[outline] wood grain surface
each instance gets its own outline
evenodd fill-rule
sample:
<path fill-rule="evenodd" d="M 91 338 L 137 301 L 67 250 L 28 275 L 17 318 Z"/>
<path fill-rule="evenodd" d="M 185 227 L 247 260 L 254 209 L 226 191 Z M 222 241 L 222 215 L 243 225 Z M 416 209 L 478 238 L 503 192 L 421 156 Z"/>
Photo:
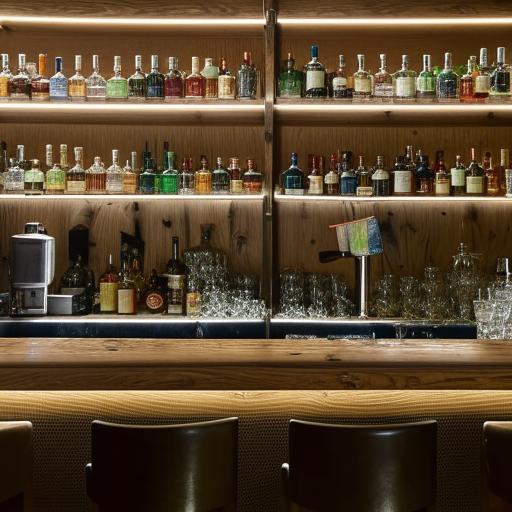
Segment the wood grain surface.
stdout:
<path fill-rule="evenodd" d="M 21 390 L 51 389 L 55 390 L 120 389 L 212 389 L 414 389 L 512 389 L 512 349 L 503 342 L 479 340 L 377 340 L 367 341 L 341 340 L 334 342 L 322 340 L 243 340 L 196 340 L 58 339 L 4 339 L 0 340 L 0 389 Z"/>

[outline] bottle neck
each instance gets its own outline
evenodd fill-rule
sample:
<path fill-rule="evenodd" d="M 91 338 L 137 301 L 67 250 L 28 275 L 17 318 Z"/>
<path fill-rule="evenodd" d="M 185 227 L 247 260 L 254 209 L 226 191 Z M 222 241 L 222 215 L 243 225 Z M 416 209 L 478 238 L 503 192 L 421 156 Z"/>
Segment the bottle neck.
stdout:
<path fill-rule="evenodd" d="M 179 240 L 177 237 L 173 237 L 172 242 L 172 259 L 174 260 L 178 260 L 179 258 Z"/>

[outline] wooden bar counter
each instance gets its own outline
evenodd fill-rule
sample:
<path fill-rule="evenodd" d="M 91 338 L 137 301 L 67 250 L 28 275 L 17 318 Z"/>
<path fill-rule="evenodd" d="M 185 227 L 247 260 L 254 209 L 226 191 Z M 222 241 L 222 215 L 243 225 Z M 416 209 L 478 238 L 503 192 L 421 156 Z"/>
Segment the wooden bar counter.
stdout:
<path fill-rule="evenodd" d="M 443 389 L 464 390 L 495 389 L 512 390 L 512 343 L 483 340 L 335 340 L 185 340 L 75 338 L 45 339 L 38 338 L 20 339 L 0 338 L 0 390 L 298 390 Z"/>

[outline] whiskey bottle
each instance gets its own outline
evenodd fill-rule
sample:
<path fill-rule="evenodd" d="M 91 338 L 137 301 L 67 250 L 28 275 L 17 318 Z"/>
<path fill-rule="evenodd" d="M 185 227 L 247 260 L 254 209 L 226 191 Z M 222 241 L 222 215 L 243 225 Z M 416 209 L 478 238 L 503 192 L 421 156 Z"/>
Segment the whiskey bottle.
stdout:
<path fill-rule="evenodd" d="M 180 176 L 178 172 L 175 168 L 175 161 L 176 157 L 174 151 L 167 151 L 165 161 L 166 162 L 165 169 L 162 174 L 161 179 L 161 194 L 178 194 L 179 190 Z"/>
<path fill-rule="evenodd" d="M 375 74 L 374 79 L 374 97 L 379 100 L 384 102 L 391 101 L 393 94 L 393 78 L 391 74 L 387 71 L 387 61 L 386 54 L 380 54 L 380 59 L 381 63 L 380 67 L 379 72 Z"/>
<path fill-rule="evenodd" d="M 346 67 L 344 55 L 340 54 L 338 57 L 338 66 L 337 70 L 333 73 L 329 75 L 330 93 L 334 99 L 348 99 L 348 89 L 347 91 L 348 80 L 346 74 Z"/>
<path fill-rule="evenodd" d="M 461 195 L 465 195 L 466 191 L 466 169 L 462 162 L 462 155 L 456 155 L 456 164 L 452 168 L 450 172 L 451 176 L 451 190 L 453 195 L 457 196 Z"/>
<path fill-rule="evenodd" d="M 137 193 L 137 185 L 138 181 L 137 170 L 137 152 L 132 150 L 131 155 L 131 164 L 128 159 L 124 168 L 123 169 L 123 174 L 122 178 L 123 184 L 123 194 L 130 194 L 132 195 Z"/>
<path fill-rule="evenodd" d="M 201 166 L 195 173 L 195 194 L 212 194 L 212 174 L 208 167 L 208 161 L 206 155 L 201 155 Z"/>
<path fill-rule="evenodd" d="M 66 171 L 62 168 L 59 162 L 53 163 L 53 150 L 52 145 L 46 145 L 46 163 L 48 169 L 46 173 L 46 194 L 63 194 L 65 190 L 65 175 Z M 62 144 L 61 147 L 61 159 L 63 155 L 62 150 Z"/>
<path fill-rule="evenodd" d="M 199 57 L 192 57 L 192 67 L 191 74 L 186 77 L 185 84 L 185 97 L 191 99 L 200 99 L 204 97 L 205 89 L 205 80 L 203 76 L 199 73 Z"/>
<path fill-rule="evenodd" d="M 476 160 L 476 153 L 475 148 L 471 148 L 471 161 L 466 171 L 466 194 L 471 195 L 484 195 L 485 191 L 485 177 L 484 170 L 478 164 Z"/>
<path fill-rule="evenodd" d="M 100 312 L 105 313 L 116 313 L 118 309 L 118 292 L 119 280 L 117 272 L 113 264 L 112 253 L 109 256 L 107 267 L 105 271 L 101 276 L 99 280 L 100 298 Z"/>
<path fill-rule="evenodd" d="M 106 194 L 121 194 L 123 191 L 123 172 L 122 168 L 118 165 L 118 153 L 119 153 L 117 149 L 112 149 L 112 165 L 107 169 L 106 174 Z"/>
<path fill-rule="evenodd" d="M 443 159 L 441 159 L 436 167 L 435 173 L 434 192 L 436 196 L 449 196 L 451 191 L 451 176 L 446 172 L 446 168 Z"/>
<path fill-rule="evenodd" d="M 135 71 L 128 79 L 128 100 L 134 102 L 140 102 L 146 100 L 146 76 L 142 69 L 142 59 L 141 55 L 135 55 Z"/>
<path fill-rule="evenodd" d="M 371 74 L 365 70 L 365 54 L 358 54 L 358 71 L 353 75 L 354 83 L 353 100 L 357 102 L 358 101 L 366 101 L 371 99 L 373 92 L 372 88 L 372 84 L 373 80 Z"/>
<path fill-rule="evenodd" d="M 82 74 L 82 55 L 75 55 L 75 74 L 69 78 L 68 83 L 68 93 L 70 100 L 75 101 L 84 101 L 86 98 L 86 87 L 85 78 Z"/>
<path fill-rule="evenodd" d="M 128 86 L 127 79 L 122 76 L 121 61 L 121 56 L 115 56 L 114 59 L 113 74 L 111 78 L 107 80 L 106 89 L 106 99 L 113 101 L 119 101 L 126 100 L 128 96 Z"/>
<path fill-rule="evenodd" d="M 297 153 L 291 153 L 291 164 L 289 168 L 281 173 L 281 189 L 283 194 L 288 195 L 304 195 L 304 175 L 302 171 L 298 166 L 298 158 Z"/>
<path fill-rule="evenodd" d="M 129 261 L 127 254 L 123 254 L 122 257 L 121 269 L 119 273 L 119 277 L 117 293 L 117 301 L 118 305 L 117 314 L 137 314 L 137 291 L 134 283 L 130 275 L 130 268 Z"/>
<path fill-rule="evenodd" d="M 10 94 L 10 99 L 16 101 L 26 101 L 31 99 L 31 80 L 26 67 L 26 54 L 19 54 L 18 73 L 11 77 L 9 86 Z"/>
<path fill-rule="evenodd" d="M 104 101 L 106 98 L 106 87 L 107 83 L 103 76 L 100 74 L 99 63 L 99 55 L 93 55 L 92 60 L 93 73 L 86 79 L 86 96 L 88 101 Z"/>
<path fill-rule="evenodd" d="M 278 95 L 282 98 L 300 98 L 302 94 L 303 77 L 303 73 L 295 68 L 295 60 L 292 53 L 288 53 L 287 59 L 284 63 L 284 70 L 280 73 L 278 81 Z"/>
<path fill-rule="evenodd" d="M 467 63 L 467 71 L 460 79 L 460 101 L 463 102 L 470 103 L 474 102 L 474 91 L 473 62 L 470 58 Z"/>
<path fill-rule="evenodd" d="M 305 73 L 306 77 L 305 82 L 305 97 L 310 98 L 324 98 L 327 96 L 326 79 L 326 73 L 324 65 L 318 61 L 318 46 L 315 44 L 311 46 L 311 59 L 305 67 Z"/>
<path fill-rule="evenodd" d="M 229 72 L 225 58 L 221 58 L 220 63 L 218 82 L 218 99 L 235 99 L 236 95 L 236 77 Z"/>
<path fill-rule="evenodd" d="M 356 171 L 357 183 L 356 196 L 371 196 L 373 192 L 372 181 L 372 175 L 371 170 L 365 167 L 365 161 L 364 156 L 360 155 L 359 158 L 359 165 Z"/>
<path fill-rule="evenodd" d="M 323 181 L 324 181 L 322 173 L 320 170 L 320 156 L 314 155 L 312 161 L 312 168 L 311 172 L 308 177 L 309 186 L 307 191 L 308 195 L 323 195 Z"/>
<path fill-rule="evenodd" d="M 373 195 L 377 197 L 390 196 L 390 179 L 389 172 L 385 170 L 384 165 L 384 156 L 377 156 L 377 162 L 374 171 L 372 175 L 372 181 Z"/>
<path fill-rule="evenodd" d="M 50 100 L 57 101 L 68 101 L 68 80 L 64 74 L 62 70 L 62 57 L 55 57 L 55 75 L 52 76 L 49 81 L 49 92 Z"/>
<path fill-rule="evenodd" d="M 483 163 L 483 167 L 485 178 L 485 194 L 492 196 L 496 196 L 500 195 L 501 191 L 500 186 L 499 175 L 493 167 L 491 153 L 487 151 L 484 156 Z"/>
<path fill-rule="evenodd" d="M 25 194 L 33 195 L 42 194 L 44 187 L 44 173 L 40 169 L 40 163 L 38 159 L 33 159 L 31 169 L 24 172 L 24 188 Z"/>
<path fill-rule="evenodd" d="M 510 72 L 509 68 L 505 63 L 505 47 L 497 47 L 497 64 L 491 76 L 490 99 L 496 101 L 510 96 Z"/>
<path fill-rule="evenodd" d="M 195 175 L 192 169 L 192 158 L 188 157 L 183 159 L 182 165 L 182 169 L 179 176 L 180 183 L 179 190 L 179 194 L 184 195 L 190 195 L 195 193 Z"/>
<path fill-rule="evenodd" d="M 229 174 L 229 180 L 230 185 L 229 192 L 232 194 L 240 194 L 244 191 L 243 186 L 242 171 L 240 167 L 240 162 L 239 158 L 235 157 L 231 157 L 229 160 L 228 170 Z"/>
<path fill-rule="evenodd" d="M 339 172 L 340 178 L 340 195 L 347 196 L 352 196 L 356 195 L 357 188 L 357 184 L 358 180 L 352 166 L 352 152 L 346 151 L 341 154 L 341 160 Z"/>
<path fill-rule="evenodd" d="M 237 97 L 240 99 L 256 99 L 257 79 L 257 74 L 252 62 L 251 52 L 244 52 L 242 63 L 237 73 Z"/>
<path fill-rule="evenodd" d="M 205 99 L 218 99 L 218 86 L 219 68 L 213 64 L 213 58 L 206 58 L 204 67 L 201 74 L 205 79 Z"/>
<path fill-rule="evenodd" d="M 47 54 L 39 54 L 38 61 L 38 73 L 31 81 L 31 99 L 34 101 L 49 101 L 49 80 L 47 76 Z"/>
<path fill-rule="evenodd" d="M 490 86 L 491 82 L 490 71 L 488 64 L 488 52 L 487 48 L 480 48 L 480 57 L 478 71 L 477 69 L 474 84 L 474 98 L 478 101 L 485 101 L 489 96 Z"/>
<path fill-rule="evenodd" d="M 158 275 L 156 269 L 153 269 L 150 276 L 146 293 L 145 292 L 144 302 L 146 310 L 150 313 L 155 314 L 164 312 L 166 308 L 166 293 L 161 283 Z"/>
<path fill-rule="evenodd" d="M 242 176 L 243 186 L 243 192 L 250 194 L 261 194 L 263 185 L 263 174 L 256 169 L 255 161 L 252 159 L 246 159 L 246 169 Z"/>
<path fill-rule="evenodd" d="M 415 71 L 409 69 L 409 59 L 408 55 L 402 55 L 402 64 L 401 69 L 394 74 L 394 98 L 398 101 L 412 101 L 416 96 L 416 85 L 417 75 Z"/>
<path fill-rule="evenodd" d="M 445 62 L 443 71 L 437 76 L 437 99 L 441 102 L 453 102 L 459 98 L 459 76 L 453 71 L 452 56 L 451 52 L 445 52 Z"/>
<path fill-rule="evenodd" d="M 75 194 L 84 194 L 86 191 L 86 185 L 85 170 L 82 165 L 83 159 L 83 147 L 75 147 L 74 150 L 75 161 L 75 165 L 67 172 L 66 187 L 66 193 Z"/>
<path fill-rule="evenodd" d="M 414 181 L 414 163 L 412 159 L 412 146 L 407 146 L 407 153 L 405 157 L 397 156 L 393 174 L 393 195 L 410 195 L 413 193 Z"/>
<path fill-rule="evenodd" d="M 495 167 L 497 172 L 500 185 L 500 195 L 505 195 L 506 189 L 505 170 L 510 168 L 509 161 L 509 149 L 500 149 L 500 165 Z"/>
<path fill-rule="evenodd" d="M 9 54 L 2 54 L 2 70 L 0 74 L 0 100 L 5 101 L 9 99 L 10 93 L 10 81 L 12 77 L 12 74 L 10 70 L 9 63 Z"/>
<path fill-rule="evenodd" d="M 331 154 L 330 159 L 330 167 L 329 172 L 325 175 L 324 180 L 324 190 L 327 195 L 339 195 L 339 175 L 337 171 L 337 158 L 336 154 Z"/>
<path fill-rule="evenodd" d="M 102 157 L 96 156 L 90 168 L 86 170 L 86 192 L 92 194 L 106 194 L 106 172 L 101 160 Z"/>
<path fill-rule="evenodd" d="M 186 308 L 186 284 L 188 269 L 180 259 L 179 244 L 179 238 L 176 236 L 172 236 L 172 248 L 171 257 L 167 264 L 167 276 L 168 282 L 167 286 L 168 290 L 167 297 L 167 312 L 171 315 L 184 315 Z"/>
<path fill-rule="evenodd" d="M 154 101 L 160 101 L 164 99 L 164 86 L 165 78 L 163 74 L 159 71 L 158 55 L 151 55 L 151 71 L 146 77 L 146 82 L 147 86 L 146 95 L 147 100 Z"/>
<path fill-rule="evenodd" d="M 427 155 L 422 155 L 420 159 L 420 165 L 416 168 L 415 178 L 416 194 L 423 195 L 432 195 L 434 190 L 434 174 L 432 170 L 429 166 L 429 159 Z"/>
<path fill-rule="evenodd" d="M 430 102 L 434 100 L 436 96 L 436 79 L 431 68 L 431 55 L 427 54 L 423 54 L 423 69 L 418 75 L 416 83 L 416 96 L 418 101 L 423 102 Z"/>
<path fill-rule="evenodd" d="M 179 71 L 178 66 L 178 57 L 169 57 L 169 72 L 165 75 L 164 80 L 164 100 L 172 100 L 182 98 L 184 94 L 184 85 L 183 74 Z"/>

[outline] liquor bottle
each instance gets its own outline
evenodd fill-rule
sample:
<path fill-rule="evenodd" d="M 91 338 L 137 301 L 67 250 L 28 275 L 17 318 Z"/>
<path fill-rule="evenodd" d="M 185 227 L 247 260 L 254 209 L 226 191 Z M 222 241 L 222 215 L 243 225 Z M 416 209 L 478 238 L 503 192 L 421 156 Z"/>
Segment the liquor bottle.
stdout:
<path fill-rule="evenodd" d="M 231 74 L 227 66 L 226 58 L 221 58 L 220 63 L 218 82 L 218 99 L 235 99 L 236 95 L 236 77 Z"/>
<path fill-rule="evenodd" d="M 133 248 L 130 268 L 129 275 L 130 280 L 134 283 L 136 291 L 136 296 L 137 304 L 141 304 L 144 302 L 144 298 L 146 290 L 146 281 L 145 277 L 143 273 L 142 265 L 142 261 L 137 248 Z"/>
<path fill-rule="evenodd" d="M 171 257 L 167 264 L 167 277 L 168 281 L 167 285 L 168 289 L 167 300 L 167 313 L 171 315 L 184 315 L 186 310 L 186 293 L 187 289 L 186 284 L 188 269 L 184 263 L 180 260 L 179 243 L 179 238 L 176 236 L 172 236 L 172 248 Z"/>
<path fill-rule="evenodd" d="M 151 154 L 148 150 L 148 143 L 146 142 L 145 150 L 143 154 L 143 170 L 139 176 L 139 189 L 140 193 L 145 194 L 155 194 L 155 180 L 154 161 Z"/>
<path fill-rule="evenodd" d="M 484 195 L 485 191 L 485 179 L 484 170 L 478 164 L 476 160 L 476 155 L 475 148 L 471 148 L 471 161 L 466 171 L 466 194 L 471 195 Z"/>
<path fill-rule="evenodd" d="M 34 101 L 49 101 L 49 80 L 47 76 L 47 54 L 39 54 L 38 61 L 38 73 L 31 81 L 31 99 Z"/>
<path fill-rule="evenodd" d="M 164 80 L 164 100 L 172 100 L 182 98 L 184 94 L 184 81 L 182 72 L 179 71 L 178 66 L 178 57 L 169 57 L 169 72 L 165 75 Z"/>
<path fill-rule="evenodd" d="M 352 162 L 352 154 L 350 151 L 342 152 L 339 172 L 340 178 L 340 195 L 347 196 L 352 196 L 356 195 L 357 189 L 357 184 L 358 180 L 356 175 L 353 169 Z"/>
<path fill-rule="evenodd" d="M 123 194 L 130 194 L 132 195 L 137 193 L 137 185 L 138 181 L 137 170 L 137 152 L 132 150 L 131 155 L 131 164 L 129 159 L 123 169 L 123 174 L 122 178 L 123 184 Z"/>
<path fill-rule="evenodd" d="M 230 188 L 229 190 L 231 194 L 240 194 L 244 192 L 243 187 L 242 171 L 240 167 L 240 162 L 239 158 L 235 157 L 230 157 L 229 162 L 228 168 L 230 183 Z"/>
<path fill-rule="evenodd" d="M 88 283 L 88 275 L 87 270 L 82 263 L 82 255 L 77 255 L 76 259 L 70 262 L 70 265 L 60 279 L 60 283 L 59 292 L 62 294 L 75 295 L 79 295 L 86 292 L 86 290 Z"/>
<path fill-rule="evenodd" d="M 337 158 L 336 154 L 331 154 L 330 159 L 330 167 L 329 172 L 325 174 L 324 181 L 324 190 L 327 195 L 339 195 L 339 175 L 337 171 Z"/>
<path fill-rule="evenodd" d="M 458 99 L 459 95 L 459 76 L 453 71 L 452 56 L 451 52 L 445 52 L 445 63 L 443 71 L 437 76 L 437 97 L 439 102 L 452 102 Z"/>
<path fill-rule="evenodd" d="M 466 169 L 462 162 L 462 155 L 456 155 L 456 164 L 452 168 L 450 172 L 451 176 L 451 188 L 452 194 L 457 196 L 461 195 L 465 195 L 466 191 Z"/>
<path fill-rule="evenodd" d="M 128 101 L 138 102 L 146 100 L 146 76 L 142 69 L 142 59 L 141 55 L 135 55 L 135 71 L 128 79 Z"/>
<path fill-rule="evenodd" d="M 435 174 L 434 188 L 434 192 L 436 196 L 449 196 L 451 191 L 451 176 L 446 172 L 446 168 L 443 159 L 441 159 L 436 167 Z"/>
<path fill-rule="evenodd" d="M 86 170 L 86 192 L 92 194 L 106 194 L 106 172 L 101 160 L 102 157 L 96 156 L 90 168 Z"/>
<path fill-rule="evenodd" d="M 92 60 L 93 73 L 86 79 L 86 96 L 88 101 L 102 101 L 106 99 L 106 87 L 107 83 L 103 76 L 100 74 L 99 63 L 99 55 L 93 55 Z"/>
<path fill-rule="evenodd" d="M 414 175 L 414 166 L 412 146 L 407 146 L 407 151 L 405 157 L 398 156 L 394 167 L 393 176 L 394 181 L 393 186 L 393 195 L 412 195 L 415 186 Z"/>
<path fill-rule="evenodd" d="M 25 146 L 23 145 L 18 145 L 17 148 L 17 154 L 16 158 L 18 166 L 23 170 L 26 172 L 31 169 L 31 162 L 26 159 Z"/>
<path fill-rule="evenodd" d="M 315 44 L 311 46 L 311 59 L 305 67 L 305 97 L 310 98 L 317 98 L 321 97 L 325 98 L 327 95 L 327 89 L 325 85 L 325 77 L 326 73 L 325 68 L 318 60 L 318 46 Z"/>
<path fill-rule="evenodd" d="M 118 161 L 118 157 L 119 151 L 116 149 L 112 149 L 112 165 L 107 169 L 106 174 L 106 194 L 119 194 L 123 193 L 123 169 L 119 166 Z"/>
<path fill-rule="evenodd" d="M 250 194 L 261 194 L 263 186 L 263 175 L 256 167 L 255 160 L 250 158 L 246 160 L 246 169 L 242 176 L 243 185 L 243 192 Z"/>
<path fill-rule="evenodd" d="M 65 190 L 65 183 L 66 171 L 61 166 L 59 162 L 53 163 L 53 150 L 52 145 L 46 145 L 46 162 L 48 169 L 46 173 L 46 194 L 63 194 Z M 62 144 L 61 146 L 61 159 L 62 157 Z"/>
<path fill-rule="evenodd" d="M 100 312 L 105 313 L 116 313 L 118 309 L 118 294 L 119 278 L 116 269 L 113 264 L 113 259 L 112 254 L 110 254 L 108 260 L 107 268 L 101 276 L 99 280 L 100 296 Z"/>
<path fill-rule="evenodd" d="M 374 79 L 374 97 L 381 101 L 390 101 L 393 96 L 394 92 L 393 83 L 393 78 L 391 74 L 387 71 L 387 61 L 386 54 L 380 54 L 380 59 L 381 63 L 380 67 L 379 72 L 375 74 Z"/>
<path fill-rule="evenodd" d="M 144 303 L 146 310 L 150 313 L 155 314 L 164 312 L 166 308 L 166 294 L 155 269 L 152 269 L 144 299 Z"/>
<path fill-rule="evenodd" d="M 408 101 L 413 100 L 416 96 L 416 85 L 417 75 L 415 71 L 409 69 L 409 59 L 408 55 L 402 55 L 402 64 L 401 69 L 394 74 L 394 98 L 398 101 Z"/>
<path fill-rule="evenodd" d="M 434 174 L 432 170 L 429 166 L 429 159 L 427 155 L 422 155 L 420 161 L 420 165 L 416 168 L 415 179 L 416 194 L 425 195 L 429 195 L 433 194 L 434 188 Z"/>
<path fill-rule="evenodd" d="M 86 98 L 86 87 L 85 78 L 82 74 L 82 55 L 75 55 L 75 74 L 69 78 L 68 83 L 68 93 L 70 100 L 75 101 L 84 101 Z"/>
<path fill-rule="evenodd" d="M 304 195 L 304 175 L 302 171 L 298 166 L 298 158 L 297 153 L 291 153 L 291 164 L 289 168 L 281 173 L 281 189 L 283 194 L 288 195 Z"/>
<path fill-rule="evenodd" d="M 384 167 L 384 156 L 377 156 L 377 162 L 374 171 L 372 175 L 372 180 L 373 196 L 379 197 L 390 196 L 390 176 L 388 171 Z"/>
<path fill-rule="evenodd" d="M 9 165 L 7 170 L 4 174 L 4 193 L 23 193 L 24 189 L 24 177 L 25 171 L 19 166 L 16 158 L 9 158 Z"/>
<path fill-rule="evenodd" d="M 187 281 L 186 308 L 186 315 L 190 317 L 196 317 L 200 316 L 201 312 L 202 302 L 202 295 L 199 286 L 199 280 L 193 275 L 189 275 Z"/>
<path fill-rule="evenodd" d="M 190 195 L 195 193 L 195 175 L 192 169 L 192 158 L 188 157 L 183 159 L 182 165 L 182 169 L 180 173 L 179 180 L 180 180 L 179 193 L 181 195 Z"/>
<path fill-rule="evenodd" d="M 365 54 L 358 54 L 358 70 L 353 76 L 354 81 L 353 100 L 356 101 L 366 101 L 371 99 L 372 95 L 372 82 L 373 82 L 371 74 L 365 70 Z"/>
<path fill-rule="evenodd" d="M 509 68 L 505 63 L 505 47 L 497 47 L 497 64 L 491 76 L 490 98 L 494 100 L 506 98 L 510 95 L 510 72 Z"/>
<path fill-rule="evenodd" d="M 160 101 L 164 99 L 164 86 L 165 78 L 163 74 L 159 71 L 158 55 L 151 55 L 151 71 L 146 77 L 147 90 L 146 95 L 147 100 L 156 101 Z"/>
<path fill-rule="evenodd" d="M 130 277 L 130 265 L 127 255 L 122 255 L 121 269 L 119 273 L 119 278 L 117 294 L 118 310 L 118 314 L 137 314 L 137 291 L 134 283 Z"/>
<path fill-rule="evenodd" d="M 38 159 L 33 159 L 31 169 L 24 172 L 24 190 L 25 194 L 34 195 L 42 194 L 44 187 L 44 173 L 40 169 L 40 163 Z"/>
<path fill-rule="evenodd" d="M 26 68 L 26 54 L 19 54 L 18 67 L 18 73 L 11 77 L 9 87 L 11 100 L 20 101 L 26 101 L 31 99 L 31 80 Z"/>
<path fill-rule="evenodd" d="M 332 97 L 336 99 L 348 99 L 348 78 L 346 72 L 346 68 L 345 57 L 341 53 L 338 57 L 338 66 L 336 70 L 332 72 L 327 75 L 328 89 L 328 96 Z"/>
<path fill-rule="evenodd" d="M 324 179 L 321 171 L 320 170 L 320 156 L 314 155 L 312 162 L 312 168 L 311 172 L 308 177 L 309 186 L 307 191 L 308 195 L 323 195 L 323 185 Z"/>
<path fill-rule="evenodd" d="M 175 168 L 175 160 L 176 156 L 173 151 L 167 151 L 166 160 L 166 165 L 165 169 L 162 174 L 161 181 L 161 194 L 178 194 L 180 181 L 180 176 L 178 172 Z"/>
<path fill-rule="evenodd" d="M 205 99 L 218 99 L 218 86 L 219 68 L 213 64 L 213 58 L 205 58 L 205 64 L 201 74 L 205 79 Z"/>
<path fill-rule="evenodd" d="M 185 97 L 192 99 L 200 99 L 204 97 L 205 89 L 205 80 L 203 76 L 199 73 L 199 57 L 192 57 L 192 70 L 190 75 L 188 75 L 185 81 Z"/>
<path fill-rule="evenodd" d="M 119 101 L 126 100 L 128 96 L 128 86 L 127 79 L 122 76 L 121 69 L 121 56 L 114 56 L 113 74 L 111 78 L 107 80 L 106 89 L 106 96 L 107 100 L 115 101 Z"/>
<path fill-rule="evenodd" d="M 208 161 L 206 155 L 201 155 L 201 166 L 195 173 L 195 194 L 212 194 L 212 174 L 208 167 Z M 229 182 L 228 185 L 229 188 Z"/>
<path fill-rule="evenodd" d="M 83 159 L 83 147 L 75 147 L 74 149 L 75 165 L 67 172 L 66 187 L 66 193 L 75 194 L 84 194 L 86 191 L 86 185 L 85 170 L 82 165 Z"/>
<path fill-rule="evenodd" d="M 460 79 L 460 102 L 468 102 L 472 103 L 474 100 L 474 90 L 473 67 L 473 63 L 471 59 L 467 61 L 467 71 Z"/>
<path fill-rule="evenodd" d="M 62 70 L 62 57 L 55 57 L 55 75 L 52 76 L 49 81 L 49 94 L 50 100 L 59 101 L 68 101 L 68 81 Z"/>
<path fill-rule="evenodd" d="M 5 101 L 9 99 L 10 93 L 10 81 L 12 77 L 12 74 L 10 70 L 9 63 L 9 54 L 2 54 L 2 70 L 0 74 L 0 100 Z"/>
<path fill-rule="evenodd" d="M 359 165 L 356 171 L 357 182 L 356 195 L 359 196 L 371 196 L 373 192 L 372 181 L 372 175 L 371 170 L 365 167 L 365 161 L 364 156 L 360 155 L 359 158 Z"/>
<path fill-rule="evenodd" d="M 302 95 L 303 77 L 303 73 L 295 68 L 295 60 L 292 53 L 288 53 L 287 59 L 284 63 L 284 69 L 280 74 L 278 80 L 278 95 L 282 98 L 300 98 Z"/>
<path fill-rule="evenodd" d="M 478 101 L 485 101 L 489 96 L 490 87 L 491 81 L 490 70 L 488 64 L 488 52 L 487 48 L 480 48 L 480 58 L 479 65 L 476 76 L 474 82 L 474 98 Z"/>
<path fill-rule="evenodd" d="M 492 164 L 492 158 L 490 152 L 486 152 L 484 156 L 483 163 L 483 167 L 485 178 L 485 194 L 492 196 L 496 196 L 500 195 L 501 191 L 500 186 L 499 175 L 496 171 Z"/>
<path fill-rule="evenodd" d="M 500 149 L 500 165 L 495 168 L 499 180 L 500 186 L 500 195 L 505 195 L 506 191 L 506 187 L 505 170 L 509 168 L 509 149 Z"/>
<path fill-rule="evenodd" d="M 237 73 L 237 97 L 240 99 L 256 99 L 257 77 L 256 69 L 252 66 L 251 52 L 244 52 L 243 57 L 243 61 Z"/>
<path fill-rule="evenodd" d="M 436 96 L 436 79 L 431 68 L 431 55 L 427 54 L 423 54 L 423 70 L 419 74 L 416 83 L 416 94 L 417 100 L 424 102 L 429 102 L 434 100 Z"/>

